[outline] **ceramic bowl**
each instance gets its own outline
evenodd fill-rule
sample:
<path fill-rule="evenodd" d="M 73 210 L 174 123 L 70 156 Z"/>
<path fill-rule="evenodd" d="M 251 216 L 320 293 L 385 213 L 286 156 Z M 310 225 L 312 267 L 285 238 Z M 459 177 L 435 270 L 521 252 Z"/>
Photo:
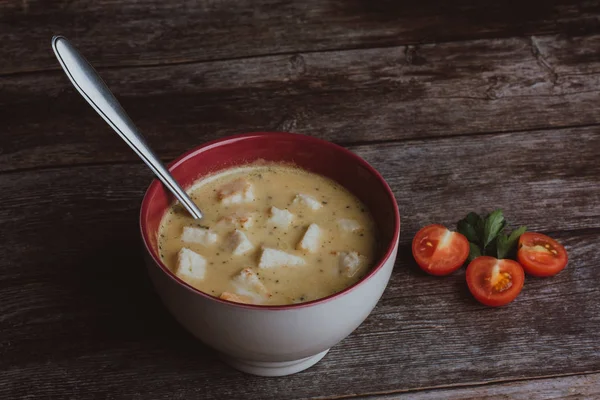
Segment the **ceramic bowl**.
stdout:
<path fill-rule="evenodd" d="M 252 374 L 266 376 L 281 376 L 301 371 L 315 364 L 334 346 L 355 330 L 367 317 L 381 297 L 389 280 L 397 254 L 400 225 L 398 208 L 392 192 L 380 174 L 365 161 L 345 148 L 310 136 L 290 133 L 252 133 L 221 139 L 205 144 L 186 153 L 170 164 L 169 170 L 184 189 L 200 178 L 218 171 L 259 160 L 293 163 L 307 170 L 333 179 L 351 191 L 369 207 L 380 232 L 381 253 L 375 266 L 357 283 L 336 294 L 310 302 L 281 306 L 263 306 L 234 303 L 211 296 L 191 287 L 172 273 L 160 260 L 157 250 L 157 234 L 161 219 L 174 199 L 157 179 L 151 183 L 142 201 L 140 220 L 141 232 L 146 251 L 147 268 L 157 291 L 168 309 L 181 325 L 206 344 L 217 350 L 228 364 L 239 370 Z"/>

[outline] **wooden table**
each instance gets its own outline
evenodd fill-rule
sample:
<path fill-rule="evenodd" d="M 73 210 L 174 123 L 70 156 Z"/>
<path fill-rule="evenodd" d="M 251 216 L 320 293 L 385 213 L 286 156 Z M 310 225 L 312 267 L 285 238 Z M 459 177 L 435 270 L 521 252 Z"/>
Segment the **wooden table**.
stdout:
<path fill-rule="evenodd" d="M 600 398 L 600 1 L 465 1 L 308 0 L 297 2 L 275 0 L 249 1 L 0 1 L 0 232 L 0 398 L 200 398 L 204 399 L 373 398 L 449 399 L 478 398 Z M 389 287 L 369 318 L 313 368 L 293 376 L 268 379 L 244 375 L 222 364 L 214 353 L 186 333 L 163 308 L 145 273 L 137 223 L 140 200 L 153 175 L 73 89 L 50 50 L 50 38 L 59 32 L 72 40 L 98 69 L 165 162 L 207 140 L 247 131 L 284 130 L 308 134 L 343 144 L 380 170 L 396 193 L 402 217 L 401 250 Z M 469 295 L 462 270 L 444 279 L 424 275 L 411 258 L 409 244 L 418 227 L 435 222 L 451 226 L 470 210 L 486 212 L 501 206 L 511 223 L 552 235 L 566 245 L 571 260 L 565 271 L 550 279 L 527 278 L 523 293 L 507 307 L 492 310 L 479 304 Z"/>

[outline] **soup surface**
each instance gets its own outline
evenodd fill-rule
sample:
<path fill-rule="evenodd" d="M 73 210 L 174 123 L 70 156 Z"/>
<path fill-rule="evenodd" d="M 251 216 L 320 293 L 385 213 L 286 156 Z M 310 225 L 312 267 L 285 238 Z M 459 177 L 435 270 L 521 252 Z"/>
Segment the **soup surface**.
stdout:
<path fill-rule="evenodd" d="M 187 191 L 206 216 L 197 222 L 178 204 L 174 204 L 163 217 L 159 233 L 159 249 L 162 260 L 178 277 L 207 294 L 236 302 L 271 305 L 279 305 L 306 302 L 331 295 L 358 281 L 373 265 L 376 255 L 376 233 L 374 223 L 369 211 L 357 198 L 344 188 L 331 180 L 298 168 L 282 165 L 261 164 L 230 169 L 202 179 Z"/>

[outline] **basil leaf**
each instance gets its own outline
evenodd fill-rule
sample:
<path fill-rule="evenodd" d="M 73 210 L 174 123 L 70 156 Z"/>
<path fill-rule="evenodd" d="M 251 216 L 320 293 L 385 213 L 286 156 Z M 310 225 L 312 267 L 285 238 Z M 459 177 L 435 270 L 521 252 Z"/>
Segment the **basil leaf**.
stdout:
<path fill-rule="evenodd" d="M 484 224 L 483 241 L 483 247 L 486 248 L 498 235 L 502 229 L 505 225 L 504 217 L 501 209 L 497 209 L 491 213 L 487 216 Z"/>
<path fill-rule="evenodd" d="M 473 225 L 469 223 L 466 219 L 462 219 L 464 220 L 459 221 L 457 225 L 457 231 L 466 237 L 469 242 L 473 242 L 475 243 L 479 242 L 479 238 Z"/>
<path fill-rule="evenodd" d="M 468 262 L 470 262 L 474 260 L 476 258 L 481 256 L 481 252 L 479 248 L 476 244 L 469 242 L 470 250 L 468 258 Z"/>

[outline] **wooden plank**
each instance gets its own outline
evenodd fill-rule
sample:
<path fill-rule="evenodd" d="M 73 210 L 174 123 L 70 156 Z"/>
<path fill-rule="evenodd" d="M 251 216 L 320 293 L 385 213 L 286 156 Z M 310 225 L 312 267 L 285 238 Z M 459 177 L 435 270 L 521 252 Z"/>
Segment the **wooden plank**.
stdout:
<path fill-rule="evenodd" d="M 524 2 L 517 5 L 509 1 L 457 1 L 450 3 L 433 0 L 415 2 L 312 0 L 297 2 L 266 0 L 259 2 L 229 0 L 176 3 L 153 0 L 118 2 L 104 0 L 83 2 L 29 0 L 20 2 L 0 1 L 0 38 L 2 42 L 0 74 L 49 69 L 57 69 L 58 65 L 50 49 L 50 38 L 56 34 L 63 34 L 77 41 L 83 53 L 100 66 L 150 65 L 233 58 L 270 54 L 356 48 L 395 46 L 403 44 L 551 33 L 585 33 L 598 32 L 598 17 L 600 13 L 600 2 L 593 0 L 580 5 L 565 0 Z"/>
<path fill-rule="evenodd" d="M 271 57 L 164 67 L 105 70 L 103 75 L 157 152 L 167 160 L 207 140 L 247 131 L 288 130 L 309 134 L 341 143 L 410 139 L 414 138 L 593 124 L 600 123 L 600 106 L 597 100 L 600 83 L 600 35 L 573 39 L 545 36 L 536 38 L 474 41 L 404 48 L 400 47 Z M 3 123 L 3 142 L 0 154 L 0 170 L 71 164 L 135 160 L 135 155 L 94 112 L 72 87 L 62 72 L 4 78 L 0 82 L 0 119 Z"/>
<path fill-rule="evenodd" d="M 600 235 L 600 164 L 596 161 L 600 142 L 597 127 L 550 131 L 487 135 L 351 147 L 382 172 L 396 193 L 402 215 L 401 252 L 390 283 L 378 306 L 364 324 L 332 351 L 322 362 L 304 373 L 279 379 L 261 379 L 240 374 L 221 364 L 215 355 L 184 332 L 162 308 L 143 270 L 137 220 L 139 202 L 151 174 L 140 164 L 85 166 L 0 174 L 0 224 L 4 232 L 0 250 L 0 376 L 0 396 L 110 397 L 115 395 L 140 398 L 305 398 L 313 396 L 342 396 L 480 383 L 573 373 L 600 371 L 600 306 L 598 302 L 600 273 L 597 246 Z M 493 309 L 479 305 L 469 296 L 462 271 L 442 279 L 424 275 L 411 260 L 409 245 L 412 236 L 421 225 L 435 221 L 449 225 L 470 210 L 484 211 L 501 206 L 512 223 L 527 224 L 533 230 L 549 232 L 567 247 L 571 264 L 555 278 L 527 280 L 521 296 L 507 308 Z"/>
<path fill-rule="evenodd" d="M 463 388 L 453 388 L 427 391 L 405 394 L 378 395 L 366 397 L 371 400 L 380 399 L 402 399 L 409 398 L 413 400 L 435 400 L 439 399 L 454 400 L 481 399 L 479 400 L 494 399 L 529 400 L 534 399 L 538 400 L 585 399 L 600 398 L 600 374 L 583 375 L 560 377 L 503 383 Z"/>
<path fill-rule="evenodd" d="M 3 275 L 2 295 L 9 300 L 1 308 L 6 315 L 1 322 L 0 395 L 6 398 L 32 396 L 95 398 L 99 397 L 170 398 L 201 397 L 205 399 L 240 398 L 285 399 L 352 397 L 362 394 L 473 384 L 573 372 L 600 371 L 597 291 L 593 282 L 600 278 L 597 268 L 596 245 L 600 236 L 558 236 L 576 259 L 564 275 L 545 281 L 527 282 L 526 291 L 507 309 L 490 309 L 478 305 L 465 294 L 462 274 L 439 280 L 423 276 L 406 256 L 406 247 L 396 267 L 389 289 L 398 287 L 401 297 L 388 290 L 376 309 L 362 326 L 332 350 L 319 364 L 301 374 L 275 379 L 256 378 L 239 373 L 222 364 L 216 355 L 187 334 L 167 315 L 146 281 L 139 259 L 128 252 L 127 263 L 115 263 L 116 257 L 107 253 L 138 244 L 118 233 L 107 247 L 99 246 L 78 265 L 74 263 L 53 276 L 43 275 L 30 279 L 14 278 L 9 287 Z"/>
<path fill-rule="evenodd" d="M 532 230 L 558 231 L 600 228 L 600 164 L 597 157 L 600 146 L 600 126 L 547 131 L 517 132 L 502 134 L 469 136 L 354 146 L 348 146 L 380 171 L 395 193 L 402 219 L 402 243 L 409 243 L 411 235 L 421 226 L 434 222 L 452 225 L 470 211 L 487 212 L 502 206 L 508 219 L 516 224 L 525 224 Z M 152 177 L 151 171 L 140 162 L 129 165 L 116 165 L 56 168 L 31 173 L 15 172 L 0 174 L 3 189 L 3 200 L 0 206 L 0 223 L 7 217 L 19 234 L 13 236 L 18 240 L 21 233 L 26 234 L 33 227 L 28 224 L 31 215 L 36 215 L 35 224 L 44 223 L 64 214 L 67 219 L 72 211 L 82 213 L 78 218 L 92 218 L 96 213 L 105 216 L 103 208 L 126 200 L 127 208 L 136 207 Z M 44 195 L 51 187 L 58 184 L 62 186 Z M 73 197 L 72 203 L 62 200 L 64 196 Z M 100 202 L 97 210 L 88 207 L 96 206 L 95 201 Z M 117 199 L 112 198 L 113 193 L 119 194 Z"/>

